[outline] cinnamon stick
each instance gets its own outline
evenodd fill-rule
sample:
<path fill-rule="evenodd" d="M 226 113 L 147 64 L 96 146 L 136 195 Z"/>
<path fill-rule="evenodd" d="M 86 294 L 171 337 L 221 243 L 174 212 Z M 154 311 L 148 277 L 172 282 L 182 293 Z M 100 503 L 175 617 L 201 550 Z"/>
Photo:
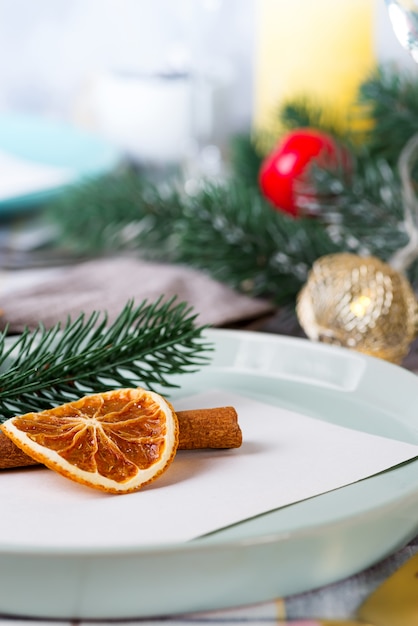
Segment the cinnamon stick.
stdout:
<path fill-rule="evenodd" d="M 238 417 L 236 411 L 233 407 L 219 407 L 215 408 L 180 411 L 176 412 L 179 424 L 179 450 L 210 448 L 235 448 L 240 447 L 242 440 L 242 434 L 238 422 Z M 39 464 L 18 448 L 4 433 L 0 430 L 0 470 L 35 465 Z"/>
<path fill-rule="evenodd" d="M 11 468 L 29 466 L 38 464 L 38 462 L 34 460 L 22 451 L 0 430 L 0 469 L 7 469 Z"/>
<path fill-rule="evenodd" d="M 178 449 L 226 448 L 235 448 L 240 447 L 242 440 L 242 435 L 241 430 L 238 424 L 238 417 L 235 409 L 231 406 L 206 409 L 200 409 L 180 411 L 176 412 L 179 424 L 179 442 Z"/>

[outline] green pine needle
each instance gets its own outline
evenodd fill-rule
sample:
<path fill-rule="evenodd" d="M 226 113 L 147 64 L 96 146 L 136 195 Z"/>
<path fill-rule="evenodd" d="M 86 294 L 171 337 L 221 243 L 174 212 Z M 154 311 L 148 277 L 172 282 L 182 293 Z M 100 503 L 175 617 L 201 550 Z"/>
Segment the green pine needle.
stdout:
<path fill-rule="evenodd" d="M 170 257 L 170 251 L 175 244 L 171 242 L 173 222 L 181 216 L 184 201 L 176 187 L 171 180 L 164 185 L 155 185 L 142 174 L 127 168 L 102 177 L 87 180 L 81 184 L 76 184 L 45 208 L 44 216 L 47 222 L 57 228 L 57 237 L 60 247 L 77 254 L 95 257 L 121 251 L 125 253 L 138 250 L 138 245 L 147 251 L 147 257 L 161 258 L 162 251 L 166 257 Z"/>
<path fill-rule="evenodd" d="M 248 186 L 258 190 L 258 183 L 259 171 L 263 160 L 263 156 L 260 151 L 256 146 L 257 138 L 247 134 L 242 134 L 232 137 L 229 148 L 232 176 L 241 185 L 245 183 Z"/>
<path fill-rule="evenodd" d="M 320 223 L 307 219 L 294 219 L 275 209 L 256 191 L 234 183 L 227 186 L 207 185 L 198 196 L 190 198 L 181 219 L 177 220 L 174 228 L 177 238 L 176 258 L 177 262 L 195 267 L 210 274 L 218 280 L 248 295 L 269 298 L 277 305 L 290 302 L 306 280 L 308 272 L 314 260 L 320 255 L 337 251 L 336 247 Z"/>
<path fill-rule="evenodd" d="M 334 241 L 345 250 L 364 255 L 371 254 L 377 256 L 383 260 L 388 260 L 396 250 L 404 246 L 407 240 L 403 222 L 403 215 L 401 189 L 397 171 L 392 169 L 384 159 L 372 160 L 367 156 L 363 158 L 358 157 L 349 176 L 324 170 L 314 169 L 313 176 L 320 200 L 319 211 L 325 221 L 329 221 L 331 225 L 327 227 Z M 332 188 L 332 194 L 328 193 Z"/>
<path fill-rule="evenodd" d="M 390 66 L 379 66 L 361 86 L 359 92 L 359 101 L 363 108 L 364 115 L 373 121 L 369 131 L 366 135 L 365 139 L 371 156 L 384 159 L 393 166 L 396 166 L 400 152 L 412 135 L 418 132 L 418 82 L 415 76 L 406 71 L 402 72 Z"/>
<path fill-rule="evenodd" d="M 337 117 L 336 114 L 331 112 L 320 105 L 312 102 L 308 97 L 300 97 L 285 102 L 280 106 L 277 112 L 277 117 L 284 131 L 289 131 L 307 127 L 316 128 L 335 136 L 339 136 L 342 134 L 341 123 L 336 121 Z"/>
<path fill-rule="evenodd" d="M 262 196 L 257 182 L 262 158 L 259 144 L 264 137 L 240 136 L 230 143 L 230 179 L 224 184 L 203 184 L 195 195 L 188 195 L 178 181 L 164 181 L 163 185 L 154 184 L 135 171 L 121 172 L 75 188 L 50 205 L 46 218 L 57 225 L 57 243 L 92 256 L 128 252 L 143 258 L 185 264 L 198 269 L 239 291 L 255 297 L 261 296 L 281 305 L 294 302 L 314 260 L 329 253 L 348 251 L 359 254 L 373 254 L 387 261 L 406 241 L 401 188 L 397 167 L 399 155 L 406 142 L 418 129 L 418 81 L 414 77 L 389 68 L 379 68 L 361 85 L 358 101 L 348 114 L 357 122 L 368 118 L 368 124 L 353 124 L 357 130 L 341 132 L 333 121 L 333 114 L 302 98 L 286 103 L 276 112 L 281 131 L 308 125 L 332 134 L 351 150 L 354 168 L 347 174 L 312 170 L 312 182 L 317 191 L 316 218 L 294 219 L 274 208 Z M 410 279 L 418 285 L 418 262 L 409 269 Z M 418 171 L 413 171 L 414 176 L 418 186 Z M 279 138 L 270 136 L 271 144 Z"/>
<path fill-rule="evenodd" d="M 170 382 L 171 375 L 193 372 L 208 362 L 207 352 L 212 347 L 202 336 L 203 327 L 196 326 L 196 317 L 186 303 L 176 303 L 174 299 L 163 303 L 161 298 L 151 305 L 145 301 L 137 307 L 132 301 L 127 303 L 113 323 L 108 323 L 107 315 L 96 312 L 87 318 L 82 314 L 74 321 L 69 320 L 63 328 L 59 324 L 47 330 L 41 326 L 34 331 L 25 330 L 16 340 L 10 341 L 5 330 L 0 336 L 0 422 L 16 414 L 39 411 L 66 402 L 75 400 L 88 393 L 97 393 L 116 388 L 141 386 L 150 389 L 168 388 L 177 386 Z"/>
<path fill-rule="evenodd" d="M 69 246 L 72 240 L 77 250 L 83 249 L 98 254 L 102 251 L 125 252 L 124 235 L 130 230 L 130 250 L 143 258 L 184 264 L 206 272 L 215 279 L 251 296 L 270 298 L 279 305 L 292 300 L 306 279 L 310 266 L 318 256 L 338 250 L 319 221 L 307 219 L 295 220 L 272 207 L 260 194 L 257 188 L 244 184 L 237 178 L 226 184 L 205 184 L 196 195 L 164 198 L 160 189 L 144 183 L 138 174 L 128 173 L 121 176 L 94 182 L 75 190 L 49 207 L 49 213 L 60 227 L 60 232 Z M 95 225 L 93 235 L 88 222 Z M 112 203 L 106 190 L 111 191 Z"/>

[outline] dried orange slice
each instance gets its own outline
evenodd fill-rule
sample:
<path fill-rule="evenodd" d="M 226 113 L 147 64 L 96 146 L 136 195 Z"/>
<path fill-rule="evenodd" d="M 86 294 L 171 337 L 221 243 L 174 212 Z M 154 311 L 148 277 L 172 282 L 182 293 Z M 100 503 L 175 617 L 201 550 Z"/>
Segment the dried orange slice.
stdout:
<path fill-rule="evenodd" d="M 135 491 L 154 480 L 166 470 L 174 458 L 178 444 L 178 421 L 172 406 L 159 394 L 140 388 L 130 389 L 120 389 L 86 396 L 78 400 L 44 411 L 12 417 L 1 425 L 2 431 L 25 453 L 55 471 L 79 483 L 110 493 L 127 493 Z"/>

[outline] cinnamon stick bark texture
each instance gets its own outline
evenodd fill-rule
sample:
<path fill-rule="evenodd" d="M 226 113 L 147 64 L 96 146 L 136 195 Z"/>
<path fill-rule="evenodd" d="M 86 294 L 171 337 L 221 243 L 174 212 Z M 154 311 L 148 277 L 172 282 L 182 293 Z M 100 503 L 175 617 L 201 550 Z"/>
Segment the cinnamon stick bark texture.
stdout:
<path fill-rule="evenodd" d="M 176 412 L 179 424 L 179 442 L 178 449 L 225 448 L 233 448 L 240 447 L 242 443 L 242 433 L 238 423 L 238 418 L 236 410 L 232 407 L 222 407 L 213 409 L 203 409 L 189 410 Z"/>
<path fill-rule="evenodd" d="M 176 412 L 179 424 L 179 441 L 178 450 L 209 448 L 236 448 L 242 445 L 242 433 L 239 425 L 237 411 L 232 407 L 218 407 L 216 408 L 189 410 Z M 30 466 L 39 464 L 19 449 L 4 433 L 0 430 L 0 469 L 6 469 Z"/>
<path fill-rule="evenodd" d="M 22 451 L 0 430 L 0 469 L 5 469 L 28 466 L 38 464 L 38 462 L 34 460 Z"/>

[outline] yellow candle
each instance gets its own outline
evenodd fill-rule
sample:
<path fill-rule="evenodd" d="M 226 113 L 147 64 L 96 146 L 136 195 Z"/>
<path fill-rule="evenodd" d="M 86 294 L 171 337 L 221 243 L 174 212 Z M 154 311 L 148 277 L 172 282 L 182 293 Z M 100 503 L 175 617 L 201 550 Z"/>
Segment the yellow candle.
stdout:
<path fill-rule="evenodd" d="M 374 34 L 375 3 L 379 0 L 257 0 L 257 24 L 255 70 L 254 126 L 258 130 L 270 128 L 275 111 L 287 100 L 305 97 L 332 112 L 337 122 L 345 127 L 350 107 L 356 99 L 359 84 L 363 82 L 375 65 Z"/>

